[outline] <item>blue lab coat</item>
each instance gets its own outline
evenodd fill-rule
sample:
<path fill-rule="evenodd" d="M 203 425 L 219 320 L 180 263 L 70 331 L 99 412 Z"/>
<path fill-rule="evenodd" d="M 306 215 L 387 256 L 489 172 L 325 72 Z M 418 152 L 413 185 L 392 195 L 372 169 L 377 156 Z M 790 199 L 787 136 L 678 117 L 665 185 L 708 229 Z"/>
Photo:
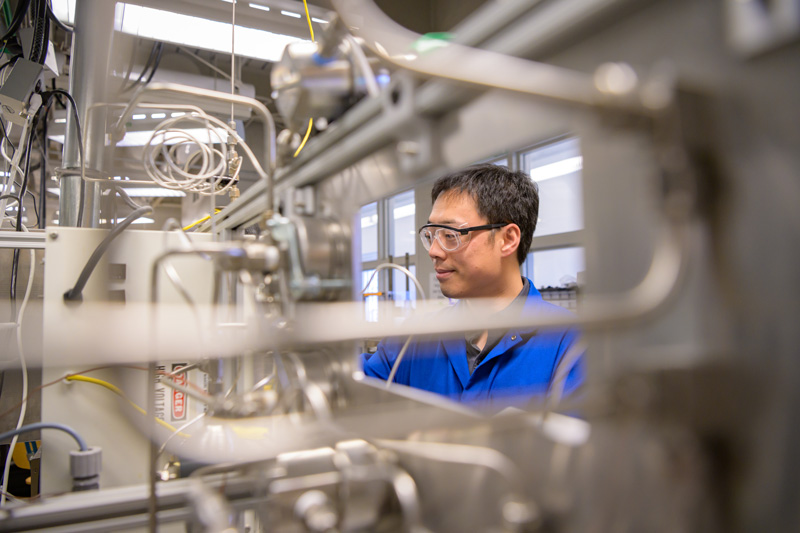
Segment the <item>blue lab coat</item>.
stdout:
<path fill-rule="evenodd" d="M 574 329 L 557 329 L 543 330 L 515 328 L 507 331 L 470 375 L 468 367 L 466 340 L 463 334 L 440 339 L 426 337 L 413 340 L 397 371 L 395 382 L 444 395 L 455 401 L 480 404 L 488 409 L 499 409 L 509 406 L 523 406 L 533 398 L 546 396 L 558 362 L 578 339 L 578 332 Z M 364 373 L 369 376 L 386 380 L 406 338 L 390 338 L 382 341 L 374 354 L 361 354 Z M 531 314 L 544 312 L 571 315 L 569 311 L 544 301 L 531 282 L 523 312 Z M 564 396 L 569 395 L 582 384 L 584 374 L 582 357 L 569 373 L 565 383 Z"/>

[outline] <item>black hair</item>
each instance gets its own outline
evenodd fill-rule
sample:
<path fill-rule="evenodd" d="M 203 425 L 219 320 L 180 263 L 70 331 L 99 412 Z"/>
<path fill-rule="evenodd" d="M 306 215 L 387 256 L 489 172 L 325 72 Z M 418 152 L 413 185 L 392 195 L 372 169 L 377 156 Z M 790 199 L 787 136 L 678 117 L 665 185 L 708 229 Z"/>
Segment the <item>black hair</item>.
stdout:
<path fill-rule="evenodd" d="M 512 171 L 503 166 L 488 164 L 477 164 L 439 178 L 434 184 L 432 191 L 432 203 L 442 194 L 467 193 L 476 203 L 478 212 L 489 224 L 502 223 L 514 223 L 519 226 L 521 234 L 519 247 L 517 251 L 517 258 L 520 265 L 524 263 L 530 247 L 538 216 L 539 203 L 538 186 L 526 173 L 519 171 Z"/>

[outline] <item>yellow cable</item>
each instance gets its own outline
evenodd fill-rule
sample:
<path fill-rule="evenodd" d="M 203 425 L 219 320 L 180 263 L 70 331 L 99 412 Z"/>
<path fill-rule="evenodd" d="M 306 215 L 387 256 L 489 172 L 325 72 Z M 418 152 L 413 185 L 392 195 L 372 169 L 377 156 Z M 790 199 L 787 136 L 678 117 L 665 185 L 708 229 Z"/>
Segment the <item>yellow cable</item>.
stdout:
<path fill-rule="evenodd" d="M 208 215 L 182 228 L 184 230 L 182 231 L 187 231 L 200 224 L 210 219 L 212 215 Z M 215 214 L 219 212 L 221 210 L 219 209 L 215 209 Z"/>
<path fill-rule="evenodd" d="M 310 31 L 311 41 L 315 41 L 313 28 L 312 23 L 308 9 L 307 2 L 306 0 L 303 0 L 304 8 Z"/>
<path fill-rule="evenodd" d="M 294 154 L 296 158 L 304 147 L 310 135 L 313 123 L 313 118 L 310 118 L 307 130 L 305 135 L 300 145 Z M 310 32 L 311 40 L 315 41 L 313 28 L 311 18 L 308 9 L 307 1 L 303 0 L 305 11 L 306 18 L 308 23 Z"/>
<path fill-rule="evenodd" d="M 187 231 L 211 218 L 211 215 L 208 215 L 204 217 L 182 228 L 184 230 L 182 231 Z"/>
<path fill-rule="evenodd" d="M 133 402 L 125 395 L 123 391 L 114 385 L 106 381 L 96 378 L 79 375 L 69 375 L 64 378 L 68 381 L 79 381 L 96 384 L 110 390 L 124 399 L 135 409 L 143 415 L 147 415 L 145 410 Z M 173 432 L 177 432 L 177 429 L 162 419 L 156 418 L 156 422 Z M 185 437 L 188 435 L 182 434 L 179 435 Z"/>
<path fill-rule="evenodd" d="M 307 130 L 305 135 L 300 145 L 294 154 L 294 157 L 298 157 L 297 156 L 304 147 L 309 137 L 312 127 L 313 123 L 313 119 L 309 119 L 309 122 Z"/>

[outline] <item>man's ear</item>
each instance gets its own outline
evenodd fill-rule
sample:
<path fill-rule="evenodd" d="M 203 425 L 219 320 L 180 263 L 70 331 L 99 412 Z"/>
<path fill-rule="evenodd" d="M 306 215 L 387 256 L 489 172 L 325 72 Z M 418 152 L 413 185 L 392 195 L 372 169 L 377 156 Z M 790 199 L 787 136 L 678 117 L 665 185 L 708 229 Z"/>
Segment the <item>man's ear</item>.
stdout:
<path fill-rule="evenodd" d="M 501 255 L 504 257 L 515 254 L 520 244 L 521 232 L 517 224 L 512 223 L 500 229 L 501 233 Z"/>

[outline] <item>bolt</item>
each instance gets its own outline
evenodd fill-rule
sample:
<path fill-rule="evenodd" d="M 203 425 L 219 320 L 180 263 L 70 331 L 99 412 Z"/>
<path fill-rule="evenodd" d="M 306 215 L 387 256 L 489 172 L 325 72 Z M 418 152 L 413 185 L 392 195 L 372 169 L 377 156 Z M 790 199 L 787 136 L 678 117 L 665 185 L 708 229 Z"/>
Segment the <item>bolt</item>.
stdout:
<path fill-rule="evenodd" d="M 54 231 L 49 233 L 49 236 L 51 240 L 56 240 L 58 237 L 58 233 Z"/>

